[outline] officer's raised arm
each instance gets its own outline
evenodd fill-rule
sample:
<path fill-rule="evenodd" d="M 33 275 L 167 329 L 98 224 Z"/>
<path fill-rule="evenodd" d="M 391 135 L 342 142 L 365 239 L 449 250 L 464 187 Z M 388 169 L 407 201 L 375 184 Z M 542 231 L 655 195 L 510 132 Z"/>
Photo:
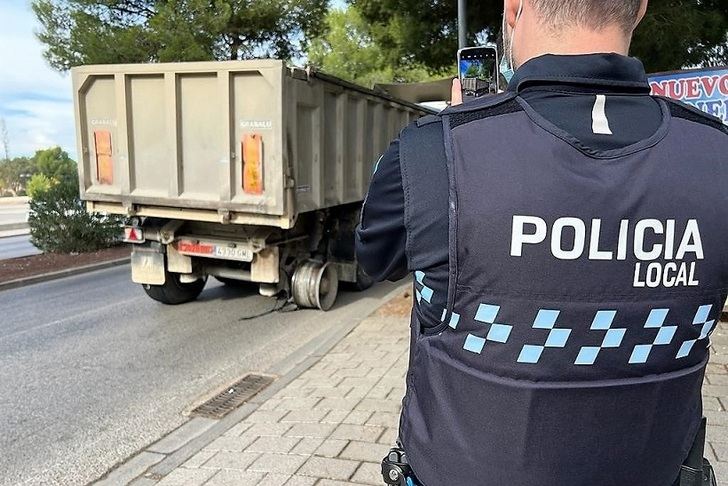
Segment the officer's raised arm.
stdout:
<path fill-rule="evenodd" d="M 399 160 L 399 140 L 395 140 L 377 162 L 368 193 L 362 209 L 361 223 L 356 232 L 356 251 L 359 264 L 364 271 L 376 281 L 390 280 L 395 281 L 403 278 L 408 274 L 407 261 L 405 254 L 406 234 L 404 222 L 404 198 Z"/>

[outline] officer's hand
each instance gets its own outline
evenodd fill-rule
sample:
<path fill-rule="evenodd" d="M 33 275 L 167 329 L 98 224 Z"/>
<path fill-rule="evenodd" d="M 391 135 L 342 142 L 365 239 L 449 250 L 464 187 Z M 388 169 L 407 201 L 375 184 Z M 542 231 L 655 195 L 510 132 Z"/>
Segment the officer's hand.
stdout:
<path fill-rule="evenodd" d="M 455 78 L 452 83 L 451 102 L 451 106 L 456 106 L 462 103 L 462 87 L 461 82 L 459 78 Z"/>

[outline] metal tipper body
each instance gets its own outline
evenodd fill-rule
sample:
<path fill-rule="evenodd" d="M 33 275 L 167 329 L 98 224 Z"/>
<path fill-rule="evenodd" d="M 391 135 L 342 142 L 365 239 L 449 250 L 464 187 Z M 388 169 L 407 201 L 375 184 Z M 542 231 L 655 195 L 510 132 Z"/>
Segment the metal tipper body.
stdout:
<path fill-rule="evenodd" d="M 81 194 L 90 211 L 129 216 L 125 237 L 134 245 L 132 276 L 154 299 L 171 304 L 195 299 L 209 274 L 231 284 L 245 280 L 262 284 L 261 291 L 268 294 L 290 288 L 291 281 L 298 283 L 297 298 L 303 305 L 331 306 L 339 280 L 369 284 L 358 269 L 353 252 L 353 232 L 376 159 L 407 123 L 427 113 L 425 109 L 317 72 L 289 68 L 280 60 L 84 66 L 72 69 Z"/>

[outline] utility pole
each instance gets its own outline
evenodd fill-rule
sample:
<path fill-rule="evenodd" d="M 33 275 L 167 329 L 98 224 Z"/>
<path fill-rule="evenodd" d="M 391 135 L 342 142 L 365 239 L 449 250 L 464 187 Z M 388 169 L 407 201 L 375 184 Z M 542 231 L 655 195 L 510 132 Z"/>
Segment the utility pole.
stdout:
<path fill-rule="evenodd" d="M 8 132 L 6 123 L 4 118 L 0 118 L 0 142 L 2 146 L 4 153 L 4 159 L 6 162 L 9 161 L 9 147 Z"/>
<path fill-rule="evenodd" d="M 461 49 L 467 47 L 467 0 L 458 0 L 458 32 L 459 48 Z"/>

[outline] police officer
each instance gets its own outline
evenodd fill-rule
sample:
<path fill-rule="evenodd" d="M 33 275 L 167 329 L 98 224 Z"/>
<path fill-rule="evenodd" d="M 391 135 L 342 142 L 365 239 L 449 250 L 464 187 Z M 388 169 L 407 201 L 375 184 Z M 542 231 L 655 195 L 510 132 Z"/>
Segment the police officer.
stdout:
<path fill-rule="evenodd" d="M 505 0 L 503 75 L 511 81 L 505 93 L 455 106 L 408 126 L 379 161 L 357 231 L 358 259 L 367 273 L 378 280 L 397 280 L 414 271 L 416 303 L 412 315 L 411 356 L 399 438 L 415 476 L 423 485 L 548 486 L 669 486 L 674 483 L 702 425 L 701 385 L 708 358 L 709 337 L 721 313 L 728 289 L 728 136 L 720 121 L 686 105 L 652 96 L 641 62 L 627 56 L 633 31 L 645 13 L 648 0 Z"/>

